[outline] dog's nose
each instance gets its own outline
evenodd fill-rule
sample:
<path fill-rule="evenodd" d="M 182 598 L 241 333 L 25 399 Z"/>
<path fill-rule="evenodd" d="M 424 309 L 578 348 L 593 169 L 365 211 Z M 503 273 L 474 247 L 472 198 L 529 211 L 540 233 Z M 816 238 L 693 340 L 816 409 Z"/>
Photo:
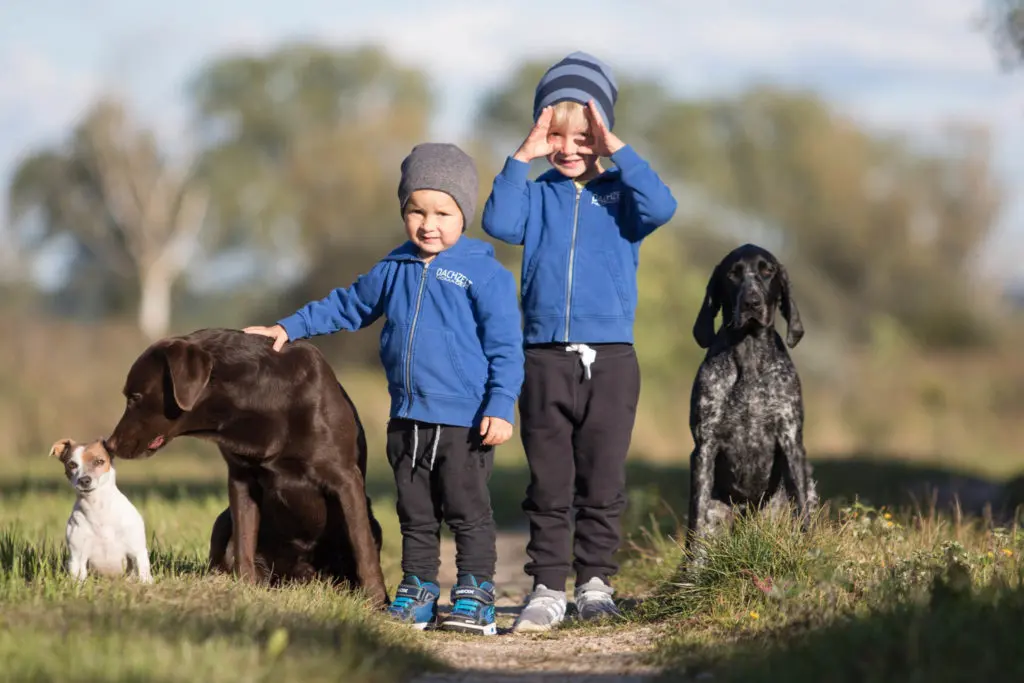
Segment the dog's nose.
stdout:
<path fill-rule="evenodd" d="M 742 299 L 743 304 L 748 305 L 759 305 L 762 303 L 763 299 L 759 291 L 751 287 L 746 290 L 743 294 Z"/>
<path fill-rule="evenodd" d="M 92 478 L 89 476 L 85 476 L 80 478 L 79 478 L 78 482 L 80 486 L 85 487 L 89 487 L 92 482 Z"/>

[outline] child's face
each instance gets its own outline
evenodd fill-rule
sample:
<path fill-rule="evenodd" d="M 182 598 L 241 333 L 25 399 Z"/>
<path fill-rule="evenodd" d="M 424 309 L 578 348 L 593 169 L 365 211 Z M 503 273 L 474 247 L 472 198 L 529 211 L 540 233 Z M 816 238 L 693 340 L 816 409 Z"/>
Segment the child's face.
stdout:
<path fill-rule="evenodd" d="M 441 191 L 424 189 L 414 191 L 408 199 L 403 214 L 408 238 L 418 247 L 421 257 L 428 260 L 452 246 L 457 242 L 463 231 L 463 218 L 460 208 L 451 196 Z"/>
<path fill-rule="evenodd" d="M 556 150 L 546 157 L 550 164 L 566 177 L 579 180 L 588 180 L 599 173 L 598 163 L 599 157 L 592 153 L 593 140 L 588 121 L 581 108 L 576 116 L 557 117 L 563 120 L 554 120 L 549 130 L 548 141 Z"/>

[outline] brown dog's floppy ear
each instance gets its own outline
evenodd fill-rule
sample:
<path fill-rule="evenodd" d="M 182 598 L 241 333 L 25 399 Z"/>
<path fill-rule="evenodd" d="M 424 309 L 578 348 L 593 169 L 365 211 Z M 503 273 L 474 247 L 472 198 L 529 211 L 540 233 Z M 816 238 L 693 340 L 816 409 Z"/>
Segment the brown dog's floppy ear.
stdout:
<path fill-rule="evenodd" d="M 209 381 L 212 369 L 212 358 L 207 352 L 195 345 L 179 339 L 172 341 L 164 348 L 175 401 L 181 410 L 188 411 L 194 407 Z"/>
<path fill-rule="evenodd" d="M 52 446 L 47 457 L 56 457 L 62 460 L 66 453 L 71 447 L 72 441 L 68 439 L 57 440 Z"/>
<path fill-rule="evenodd" d="M 780 295 L 780 310 L 787 323 L 787 345 L 791 348 L 795 347 L 804 335 L 804 330 L 792 292 L 792 288 L 787 271 L 781 262 L 778 266 L 778 275 L 781 284 Z"/>
<path fill-rule="evenodd" d="M 113 464 L 114 459 L 115 455 L 111 450 L 108 445 L 106 438 L 101 437 L 96 439 L 99 444 L 106 454 L 110 463 Z"/>
<path fill-rule="evenodd" d="M 720 263 L 713 271 L 707 284 L 704 300 L 693 327 L 693 335 L 700 348 L 709 348 L 713 341 L 715 336 L 714 322 L 721 306 L 718 291 L 718 282 L 721 265 Z"/>

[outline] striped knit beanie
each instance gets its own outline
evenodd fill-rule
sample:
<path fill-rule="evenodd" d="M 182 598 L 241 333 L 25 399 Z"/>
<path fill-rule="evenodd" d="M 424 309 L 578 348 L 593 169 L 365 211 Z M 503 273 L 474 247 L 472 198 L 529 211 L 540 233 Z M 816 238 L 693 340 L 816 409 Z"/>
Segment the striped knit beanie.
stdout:
<path fill-rule="evenodd" d="M 618 94 L 618 89 L 610 67 L 595 57 L 585 52 L 578 51 L 569 55 L 547 70 L 537 86 L 534 103 L 534 120 L 536 121 L 543 109 L 560 101 L 569 100 L 585 105 L 590 99 L 594 100 L 598 110 L 604 118 L 609 130 L 614 127 L 614 107 Z"/>

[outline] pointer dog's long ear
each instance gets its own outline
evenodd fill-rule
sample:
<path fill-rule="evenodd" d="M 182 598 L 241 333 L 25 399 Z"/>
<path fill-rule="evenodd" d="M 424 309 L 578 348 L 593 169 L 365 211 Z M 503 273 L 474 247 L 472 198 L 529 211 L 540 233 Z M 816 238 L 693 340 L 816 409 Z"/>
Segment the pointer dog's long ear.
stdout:
<path fill-rule="evenodd" d="M 700 347 L 707 349 L 715 339 L 715 319 L 721 307 L 719 291 L 719 283 L 721 263 L 713 271 L 708 281 L 702 306 L 698 314 L 693 327 L 693 336 Z"/>
<path fill-rule="evenodd" d="M 787 323 L 787 345 L 791 348 L 795 347 L 803 337 L 804 331 L 799 312 L 796 304 L 787 270 L 779 262 L 777 275 L 780 279 L 780 310 Z"/>

